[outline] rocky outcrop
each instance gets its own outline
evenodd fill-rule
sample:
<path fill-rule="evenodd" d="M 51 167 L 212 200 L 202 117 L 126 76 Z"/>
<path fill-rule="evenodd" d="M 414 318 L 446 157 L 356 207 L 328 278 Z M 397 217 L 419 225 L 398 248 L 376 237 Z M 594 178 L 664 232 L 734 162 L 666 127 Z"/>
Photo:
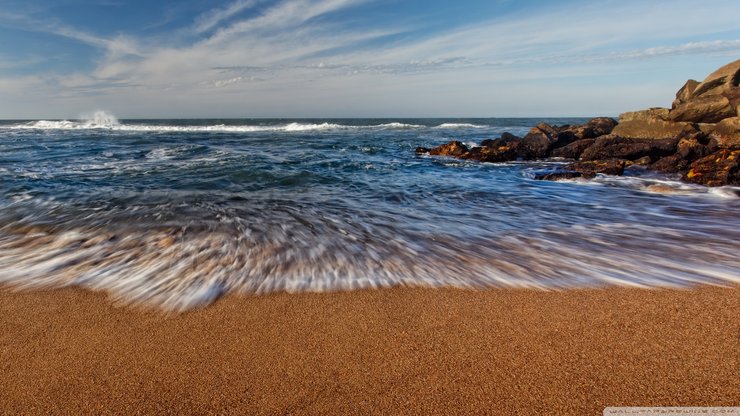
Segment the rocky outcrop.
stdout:
<path fill-rule="evenodd" d="M 585 161 L 589 161 L 615 158 L 624 159 L 632 161 L 646 156 L 653 160 L 657 160 L 662 157 L 675 153 L 678 140 L 676 137 L 663 139 L 641 139 L 627 138 L 614 134 L 599 137 L 599 138 L 581 154 L 580 159 Z"/>
<path fill-rule="evenodd" d="M 718 69 L 705 78 L 694 90 L 689 99 L 711 95 L 722 94 L 727 92 L 731 89 L 740 85 L 740 58 Z"/>
<path fill-rule="evenodd" d="M 580 125 L 553 126 L 542 122 L 534 127 L 522 138 L 506 133 L 499 138 L 484 140 L 481 145 L 469 149 L 457 140 L 431 149 L 417 148 L 417 152 L 488 162 L 543 159 L 553 157 L 579 160 L 558 170 L 535 174 L 536 179 L 555 180 L 593 177 L 598 174 L 621 175 L 627 166 L 636 166 L 664 172 L 681 174 L 684 180 L 709 186 L 740 185 L 740 59 L 715 71 L 701 82 L 689 80 L 677 92 L 671 108 L 653 108 L 621 114 L 618 122 L 611 118 L 599 117 Z"/>
<path fill-rule="evenodd" d="M 689 100 L 691 96 L 696 89 L 696 87 L 700 84 L 697 80 L 689 79 L 684 85 L 676 94 L 676 97 L 672 105 L 672 108 L 676 108 L 679 105 Z"/>
<path fill-rule="evenodd" d="M 451 141 L 450 143 L 439 146 L 434 148 L 429 151 L 430 155 L 461 157 L 468 152 L 468 147 L 458 141 Z"/>
<path fill-rule="evenodd" d="M 726 118 L 736 116 L 736 110 L 731 104 L 729 99 L 723 95 L 710 95 L 688 100 L 670 111 L 669 117 L 673 121 L 680 121 L 696 123 L 716 123 Z"/>
<path fill-rule="evenodd" d="M 716 125 L 710 137 L 716 140 L 718 146 L 730 149 L 740 149 L 740 117 L 730 117 L 732 118 L 727 118 L 716 124 Z"/>
<path fill-rule="evenodd" d="M 626 138 L 631 138 L 640 139 L 644 138 L 657 139 L 669 139 L 674 137 L 683 132 L 689 132 L 698 130 L 698 128 L 691 123 L 685 122 L 669 121 L 654 117 L 636 118 L 631 118 L 624 121 L 620 115 L 620 121 L 613 131 L 615 135 Z"/>
<path fill-rule="evenodd" d="M 732 150 L 723 149 L 716 153 L 705 157 L 693 162 L 683 178 L 686 181 L 709 186 L 733 185 L 740 186 L 740 150 Z"/>
<path fill-rule="evenodd" d="M 572 143 L 562 147 L 553 150 L 551 154 L 552 157 L 571 159 L 578 159 L 584 151 L 595 143 L 596 139 L 584 139 L 582 140 L 578 140 Z"/>

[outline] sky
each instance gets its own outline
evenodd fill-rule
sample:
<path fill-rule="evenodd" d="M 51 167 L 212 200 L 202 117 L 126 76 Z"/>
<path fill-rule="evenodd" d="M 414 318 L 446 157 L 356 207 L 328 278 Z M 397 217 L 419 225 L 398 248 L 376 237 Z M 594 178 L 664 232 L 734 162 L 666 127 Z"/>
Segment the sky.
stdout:
<path fill-rule="evenodd" d="M 615 116 L 624 111 L 671 104 L 675 93 L 688 78 L 701 80 L 713 70 L 740 57 L 740 0 L 603 0 L 579 1 L 487 0 L 453 1 L 431 0 L 237 0 L 217 1 L 179 0 L 0 0 L 0 119 L 78 118 L 96 110 L 106 110 L 121 118 L 196 118 L 489 117 Z"/>

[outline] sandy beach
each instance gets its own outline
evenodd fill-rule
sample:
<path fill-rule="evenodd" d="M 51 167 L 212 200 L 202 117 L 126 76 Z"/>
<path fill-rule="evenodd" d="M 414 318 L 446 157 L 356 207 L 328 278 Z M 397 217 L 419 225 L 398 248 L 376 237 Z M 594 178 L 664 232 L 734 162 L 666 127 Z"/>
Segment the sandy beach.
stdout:
<path fill-rule="evenodd" d="M 173 316 L 112 305 L 103 294 L 73 289 L 18 293 L 0 290 L 0 413 L 7 414 L 588 414 L 600 414 L 605 406 L 738 406 L 740 290 L 704 287 L 692 290 L 648 290 L 619 288 L 554 292 L 515 290 L 396 289 L 320 294 L 279 294 L 255 297 L 228 297 L 205 309 Z"/>

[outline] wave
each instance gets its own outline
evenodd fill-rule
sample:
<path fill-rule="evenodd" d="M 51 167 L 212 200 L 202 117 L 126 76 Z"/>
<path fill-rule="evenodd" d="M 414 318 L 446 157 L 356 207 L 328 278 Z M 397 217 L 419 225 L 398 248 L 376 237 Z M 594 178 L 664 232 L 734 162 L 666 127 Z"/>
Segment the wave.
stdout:
<path fill-rule="evenodd" d="M 10 126 L 7 128 L 19 130 L 27 129 L 34 130 L 101 130 L 143 132 L 181 132 L 185 133 L 196 132 L 249 132 L 278 131 L 293 132 L 340 129 L 352 127 L 329 123 L 312 124 L 290 123 L 285 125 L 269 126 L 252 126 L 236 125 L 232 126 L 223 124 L 200 126 L 151 125 L 137 124 L 101 124 L 85 121 L 71 121 L 67 120 L 57 121 L 40 120 L 23 124 Z"/>
<path fill-rule="evenodd" d="M 479 125 L 468 123 L 443 123 L 439 125 L 434 128 L 441 129 L 453 129 L 474 128 L 487 128 L 490 126 L 483 125 Z"/>
<path fill-rule="evenodd" d="M 221 295 L 229 293 L 314 292 L 384 287 L 399 285 L 473 287 L 522 287 L 548 289 L 604 286 L 675 287 L 704 283 L 715 284 L 738 284 L 740 278 L 736 272 L 739 263 L 733 242 L 718 240 L 708 245 L 682 245 L 687 236 L 668 228 L 623 223 L 586 225 L 542 229 L 532 235 L 510 234 L 484 244 L 456 240 L 438 236 L 432 241 L 390 230 L 356 239 L 352 228 L 334 229 L 333 225 L 304 216 L 301 220 L 321 227 L 308 231 L 293 227 L 282 229 L 274 227 L 259 233 L 259 226 L 238 218 L 226 229 L 151 227 L 147 229 L 80 227 L 61 229 L 39 225 L 14 225 L 0 228 L 0 283 L 23 289 L 50 287 L 80 286 L 107 292 L 118 302 L 150 305 L 178 311 L 209 304 Z M 628 248 L 617 245 L 614 241 L 630 241 Z"/>
<path fill-rule="evenodd" d="M 227 125 L 223 124 L 207 125 L 168 125 L 146 124 L 129 124 L 121 123 L 113 117 L 105 117 L 105 113 L 97 114 L 93 118 L 78 121 L 68 120 L 42 120 L 7 126 L 3 128 L 14 130 L 103 130 L 127 132 L 150 132 L 181 133 L 204 132 L 240 133 L 257 132 L 293 132 L 372 129 L 377 130 L 402 130 L 425 129 L 430 128 L 424 125 L 394 122 L 372 125 L 347 125 L 327 122 L 319 123 L 304 123 L 294 122 L 278 125 Z M 489 128 L 487 126 L 464 123 L 444 123 L 431 128 L 441 129 Z"/>

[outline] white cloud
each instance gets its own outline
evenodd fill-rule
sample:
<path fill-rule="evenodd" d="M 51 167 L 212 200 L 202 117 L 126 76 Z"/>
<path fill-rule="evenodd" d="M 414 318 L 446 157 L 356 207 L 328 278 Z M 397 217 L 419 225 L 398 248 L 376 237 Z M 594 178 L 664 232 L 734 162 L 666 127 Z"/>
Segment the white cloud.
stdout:
<path fill-rule="evenodd" d="M 145 107 L 154 112 L 177 100 L 178 107 L 190 105 L 188 115 L 197 116 L 204 108 L 196 103 L 210 103 L 209 109 L 229 111 L 237 104 L 247 107 L 256 102 L 261 110 L 274 108 L 284 112 L 273 116 L 303 115 L 315 110 L 318 99 L 327 113 L 355 107 L 358 116 L 368 113 L 374 104 L 384 109 L 415 105 L 417 109 L 435 106 L 440 109 L 501 108 L 525 107 L 526 98 L 551 103 L 563 97 L 536 97 L 516 93 L 517 82 L 540 83 L 539 91 L 550 95 L 569 90 L 564 86 L 576 77 L 598 77 L 617 83 L 629 71 L 635 71 L 634 77 L 644 77 L 651 66 L 639 62 L 686 55 L 731 54 L 740 51 L 737 21 L 740 5 L 734 0 L 712 0 L 701 4 L 688 0 L 652 2 L 594 2 L 580 8 L 544 8 L 421 36 L 424 28 L 375 25 L 372 29 L 352 27 L 324 17 L 356 7 L 368 0 L 283 0 L 263 9 L 256 9 L 259 0 L 238 0 L 199 16 L 190 30 L 205 36 L 185 46 L 153 45 L 129 35 L 104 38 L 58 24 L 35 24 L 38 29 L 102 48 L 100 60 L 94 71 L 67 76 L 47 74 L 55 82 L 45 90 L 56 97 L 96 94 L 127 112 Z M 603 81 L 600 92 L 611 95 L 620 89 Z M 429 89 L 439 90 L 442 100 L 431 100 Z M 684 68 L 701 64 L 685 59 Z M 586 103 L 583 93 L 570 92 Z M 159 110 L 163 116 L 176 115 Z M 682 79 L 697 75 L 681 74 Z M 393 35 L 393 42 L 383 41 Z M 248 17 L 238 18 L 249 10 Z"/>

